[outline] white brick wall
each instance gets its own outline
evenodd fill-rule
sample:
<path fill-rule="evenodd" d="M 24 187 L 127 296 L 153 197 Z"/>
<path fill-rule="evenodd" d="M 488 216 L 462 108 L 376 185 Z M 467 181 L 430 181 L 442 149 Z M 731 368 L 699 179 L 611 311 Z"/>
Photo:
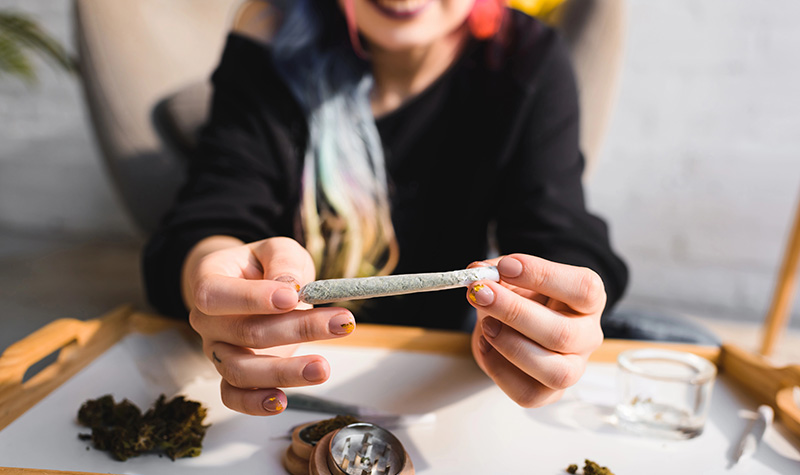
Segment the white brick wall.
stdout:
<path fill-rule="evenodd" d="M 16 79 L 0 76 L 0 188 L 0 227 L 78 234 L 121 236 L 133 234 L 132 229 L 106 179 L 91 134 L 78 80 L 37 60 L 40 84 L 29 86 Z M 71 0 L 0 0 L 0 7 L 30 14 L 51 34 L 72 50 Z"/>
<path fill-rule="evenodd" d="M 766 312 L 794 210 L 800 199 L 800 32 L 793 19 L 800 15 L 800 1 L 776 0 L 766 3 L 738 0 L 630 0 L 629 39 L 618 105 L 606 145 L 589 190 L 591 206 L 611 221 L 614 240 L 631 265 L 633 279 L 628 302 L 643 302 L 670 308 L 682 308 L 712 316 L 760 320 Z M 800 323 L 800 301 L 795 305 L 794 324 Z"/>
<path fill-rule="evenodd" d="M 654 305 L 667 310 L 686 310 L 702 315 L 759 321 L 766 311 L 791 220 L 800 194 L 800 28 L 796 28 L 800 5 L 796 0 L 773 0 L 765 3 L 741 0 L 630 0 L 629 39 L 619 101 L 606 144 L 588 191 L 590 206 L 611 223 L 612 237 L 630 264 L 633 277 L 627 303 Z M 0 226 L 88 234 L 128 234 L 132 230 L 106 180 L 91 137 L 77 81 L 43 66 L 41 85 L 32 89 L 8 78 L 0 80 Z M 48 30 L 71 45 L 71 2 L 67 0 L 0 0 L 0 8 L 12 7 L 35 14 Z M 795 304 L 793 324 L 800 327 L 800 304 Z"/>

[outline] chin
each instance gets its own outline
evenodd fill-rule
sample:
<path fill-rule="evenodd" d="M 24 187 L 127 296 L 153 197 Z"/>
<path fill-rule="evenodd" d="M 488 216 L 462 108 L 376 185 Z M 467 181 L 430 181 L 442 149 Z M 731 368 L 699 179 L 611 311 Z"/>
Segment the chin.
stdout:
<path fill-rule="evenodd" d="M 370 46 L 389 51 L 401 51 L 424 46 L 432 43 L 432 38 L 430 38 L 420 32 L 409 29 L 405 30 L 383 31 L 381 35 L 374 37 L 367 34 L 366 37 Z"/>

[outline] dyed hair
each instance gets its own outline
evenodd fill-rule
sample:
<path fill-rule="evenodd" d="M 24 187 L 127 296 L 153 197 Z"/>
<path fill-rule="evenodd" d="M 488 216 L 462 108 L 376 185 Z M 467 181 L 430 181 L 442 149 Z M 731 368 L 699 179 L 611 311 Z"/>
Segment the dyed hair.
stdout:
<path fill-rule="evenodd" d="M 273 0 L 274 5 L 283 11 L 283 22 L 272 42 L 275 64 L 305 114 L 308 126 L 308 141 L 305 153 L 302 180 L 301 218 L 306 246 L 316 265 L 318 278 L 350 277 L 389 274 L 394 268 L 400 255 L 391 219 L 386 169 L 382 145 L 370 104 L 369 95 L 373 85 L 371 70 L 358 38 L 351 3 L 347 5 L 347 19 L 333 0 Z M 477 0 L 468 22 L 474 37 L 485 38 L 493 35 L 501 28 L 504 0 Z"/>

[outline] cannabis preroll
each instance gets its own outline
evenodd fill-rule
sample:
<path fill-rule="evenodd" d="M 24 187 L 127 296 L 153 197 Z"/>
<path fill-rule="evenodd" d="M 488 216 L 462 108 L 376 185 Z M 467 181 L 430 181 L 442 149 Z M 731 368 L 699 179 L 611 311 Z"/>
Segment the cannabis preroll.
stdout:
<path fill-rule="evenodd" d="M 356 278 L 320 280 L 306 284 L 299 290 L 299 300 L 311 304 L 322 304 L 350 300 L 442 290 L 468 286 L 472 283 L 481 280 L 499 281 L 499 274 L 495 266 L 486 266 L 448 272 L 413 274 Z"/>

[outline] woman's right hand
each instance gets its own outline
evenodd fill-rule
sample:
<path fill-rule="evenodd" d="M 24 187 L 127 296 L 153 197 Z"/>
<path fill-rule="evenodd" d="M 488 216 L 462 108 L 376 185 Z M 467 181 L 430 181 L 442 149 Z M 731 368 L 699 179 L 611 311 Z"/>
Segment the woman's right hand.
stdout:
<path fill-rule="evenodd" d="M 320 384 L 328 379 L 330 372 L 329 364 L 322 356 L 314 355 L 291 357 L 299 343 L 345 336 L 355 329 L 355 319 L 347 309 L 332 307 L 314 308 L 297 300 L 299 287 L 315 279 L 314 263 L 307 251 L 296 241 L 284 237 L 271 238 L 247 244 L 229 237 L 215 236 L 201 242 L 193 248 L 186 260 L 183 276 L 185 301 L 190 309 L 190 324 L 202 338 L 204 352 L 222 376 L 221 395 L 224 405 L 236 411 L 253 415 L 276 415 L 286 407 L 286 395 L 278 388 L 297 387 Z"/>

